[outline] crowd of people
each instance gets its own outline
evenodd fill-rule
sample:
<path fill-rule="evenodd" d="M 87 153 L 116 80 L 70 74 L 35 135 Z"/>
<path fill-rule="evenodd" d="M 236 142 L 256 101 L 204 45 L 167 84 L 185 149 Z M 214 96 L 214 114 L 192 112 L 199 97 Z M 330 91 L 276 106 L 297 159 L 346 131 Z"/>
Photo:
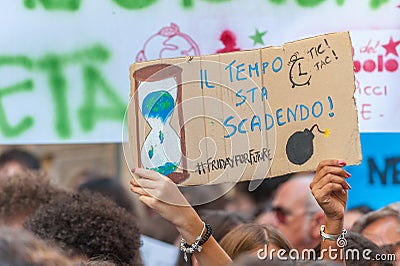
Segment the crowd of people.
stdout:
<path fill-rule="evenodd" d="M 351 188 L 347 181 L 351 176 L 344 168 L 347 164 L 339 159 L 322 160 L 315 172 L 299 173 L 264 180 L 256 190 L 248 191 L 249 182 L 241 182 L 235 185 L 231 192 L 205 204 L 193 206 L 191 200 L 203 197 L 210 193 L 218 193 L 219 186 L 205 186 L 201 192 L 195 192 L 178 186 L 167 177 L 151 170 L 134 167 L 130 184 L 125 184 L 106 176 L 90 176 L 77 187 L 71 188 L 58 186 L 40 167 L 40 160 L 30 153 L 21 149 L 10 149 L 0 154 L 0 265 L 144 265 L 145 259 L 141 253 L 141 236 L 145 235 L 174 245 L 181 250 L 178 257 L 163 258 L 167 266 L 173 262 L 178 265 L 395 265 L 400 259 L 400 202 L 396 202 L 375 211 L 365 205 L 347 210 L 346 205 Z M 145 212 L 139 213 L 137 208 L 143 208 Z"/>

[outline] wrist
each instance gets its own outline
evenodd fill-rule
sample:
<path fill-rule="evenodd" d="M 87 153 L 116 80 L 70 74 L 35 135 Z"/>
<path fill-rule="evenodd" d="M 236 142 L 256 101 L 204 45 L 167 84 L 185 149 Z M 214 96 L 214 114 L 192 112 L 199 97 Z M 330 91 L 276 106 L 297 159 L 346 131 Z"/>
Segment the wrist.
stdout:
<path fill-rule="evenodd" d="M 189 209 L 180 215 L 179 214 L 180 217 L 179 222 L 175 224 L 176 227 L 179 232 L 182 236 L 184 238 L 190 243 L 194 242 L 196 238 L 201 231 L 203 227 L 203 223 L 201 219 L 195 211 L 190 206 L 190 209 Z"/>
<path fill-rule="evenodd" d="M 325 232 L 325 225 L 322 225 L 320 229 L 320 233 L 322 240 L 321 247 L 322 247 L 325 240 L 334 241 L 335 241 L 337 246 L 340 248 L 346 247 L 347 243 L 346 237 L 347 231 L 346 229 L 342 229 L 342 232 L 339 234 L 330 234 Z"/>
<path fill-rule="evenodd" d="M 195 219 L 197 215 L 198 216 L 194 209 L 190 206 L 178 206 L 175 211 L 172 211 L 175 213 L 174 218 L 170 220 L 173 225 L 178 229 L 181 228 L 183 229 L 190 225 L 191 221 Z"/>
<path fill-rule="evenodd" d="M 344 221 L 343 217 L 339 218 L 333 218 L 327 217 L 325 214 L 325 232 L 331 234 L 338 234 L 342 233 Z"/>

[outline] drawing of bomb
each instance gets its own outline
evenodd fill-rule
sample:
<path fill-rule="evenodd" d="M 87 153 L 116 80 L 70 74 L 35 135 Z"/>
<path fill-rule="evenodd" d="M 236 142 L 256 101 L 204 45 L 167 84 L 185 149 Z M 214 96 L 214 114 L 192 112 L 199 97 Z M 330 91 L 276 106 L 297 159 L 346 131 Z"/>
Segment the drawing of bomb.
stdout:
<path fill-rule="evenodd" d="M 291 56 L 288 65 L 292 67 L 290 67 L 289 76 L 290 81 L 292 84 L 292 88 L 295 88 L 295 86 L 302 87 L 300 86 L 310 85 L 311 76 L 307 72 L 303 72 L 302 69 L 301 61 L 304 60 L 304 57 L 299 57 L 299 53 L 297 52 Z"/>
<path fill-rule="evenodd" d="M 290 162 L 297 165 L 301 165 L 305 163 L 310 159 L 314 152 L 313 142 L 314 136 L 313 132 L 312 132 L 314 128 L 317 128 L 318 132 L 324 134 L 324 137 L 329 137 L 330 132 L 327 128 L 323 131 L 320 130 L 317 124 L 314 124 L 311 129 L 307 129 L 307 128 L 303 131 L 298 131 L 290 136 L 287 142 L 286 149 L 286 153 L 288 158 Z"/>
<path fill-rule="evenodd" d="M 182 33 L 177 25 L 171 22 L 171 25 L 163 28 L 159 30 L 159 32 L 151 36 L 145 43 L 142 50 L 137 54 L 136 59 L 137 62 L 141 62 L 151 60 L 162 58 L 168 58 L 186 56 L 196 56 L 200 55 L 200 51 L 199 47 L 195 41 L 190 37 L 186 34 Z"/>

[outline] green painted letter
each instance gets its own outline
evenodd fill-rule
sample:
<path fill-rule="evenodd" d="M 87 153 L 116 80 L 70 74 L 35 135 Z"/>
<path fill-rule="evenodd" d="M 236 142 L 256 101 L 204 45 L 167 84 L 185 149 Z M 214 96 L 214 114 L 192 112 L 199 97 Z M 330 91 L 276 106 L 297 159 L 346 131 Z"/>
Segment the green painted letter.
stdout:
<path fill-rule="evenodd" d="M 96 120 L 114 120 L 122 123 L 123 118 L 125 111 L 125 104 L 114 91 L 112 87 L 108 84 L 99 70 L 93 66 L 89 65 L 83 66 L 84 92 L 84 101 L 78 112 L 79 121 L 83 130 L 87 132 L 94 129 Z M 98 103 L 97 93 L 101 92 L 106 97 L 102 97 L 109 102 L 108 106 L 100 106 Z"/>
<path fill-rule="evenodd" d="M 115 3 L 122 7 L 126 9 L 142 9 L 150 6 L 156 2 L 158 1 L 156 0 L 113 0 Z"/>

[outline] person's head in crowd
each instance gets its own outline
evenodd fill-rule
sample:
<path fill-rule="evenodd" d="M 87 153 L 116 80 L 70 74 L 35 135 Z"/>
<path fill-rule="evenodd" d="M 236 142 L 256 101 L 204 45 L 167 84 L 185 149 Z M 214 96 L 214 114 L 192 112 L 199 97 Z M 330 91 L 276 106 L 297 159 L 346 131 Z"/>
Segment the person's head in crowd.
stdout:
<path fill-rule="evenodd" d="M 369 206 L 365 205 L 361 205 L 354 207 L 350 208 L 345 212 L 344 221 L 344 228 L 347 228 L 345 229 L 350 230 L 353 225 L 355 221 L 365 214 L 366 214 L 372 211 L 372 210 Z"/>
<path fill-rule="evenodd" d="M 100 256 L 104 259 L 123 265 L 141 265 L 141 260 L 139 251 L 140 243 L 140 233 L 134 216 L 110 200 L 99 194 L 85 191 L 80 193 L 72 192 L 55 198 L 49 204 L 43 205 L 32 215 L 25 221 L 24 227 L 31 231 L 42 239 L 53 241 L 71 257 L 80 258 L 84 260 Z"/>
<path fill-rule="evenodd" d="M 88 261 L 83 261 L 79 262 L 76 266 L 118 266 L 120 265 L 112 261 L 108 260 L 106 259 L 108 258 L 102 258 L 100 255 L 99 257 L 95 257 L 87 260 Z"/>
<path fill-rule="evenodd" d="M 204 210 L 200 213 L 201 219 L 212 226 L 213 230 L 213 236 L 219 243 L 225 235 L 237 226 L 246 223 L 250 223 L 250 219 L 247 218 L 243 215 L 239 213 L 223 210 Z"/>
<path fill-rule="evenodd" d="M 0 226 L 0 265 L 21 266 L 41 265 L 45 266 L 56 265 L 61 265 L 66 266 L 73 265 L 71 261 L 67 257 L 63 255 L 61 251 L 55 248 L 50 246 L 42 240 L 36 237 L 31 233 L 26 230 Z"/>
<path fill-rule="evenodd" d="M 291 248 L 291 246 L 287 239 L 282 235 L 279 231 L 272 227 L 267 225 L 262 225 L 251 223 L 239 225 L 233 229 L 224 236 L 220 242 L 221 247 L 225 250 L 228 255 L 233 259 L 237 258 L 241 254 L 247 253 L 251 253 L 257 255 L 260 249 L 265 249 L 266 245 L 268 250 L 273 249 L 277 250 L 283 249 L 289 252 Z"/>
<path fill-rule="evenodd" d="M 272 211 L 272 206 L 271 206 L 267 208 L 257 216 L 254 220 L 255 223 L 262 224 L 266 224 L 270 225 L 274 224 L 275 216 L 275 215 Z"/>
<path fill-rule="evenodd" d="M 34 155 L 26 150 L 18 148 L 14 148 L 3 151 L 0 155 L 0 176 L 11 176 L 22 173 L 27 170 L 40 170 L 41 167 L 39 159 Z"/>
<path fill-rule="evenodd" d="M 324 213 L 314 198 L 309 187 L 314 177 L 314 173 L 300 173 L 296 174 L 278 188 L 272 203 L 272 211 L 274 215 L 272 225 L 280 231 L 289 241 L 294 248 L 300 251 L 306 249 L 315 247 L 320 241 L 320 236 L 319 231 L 320 227 L 324 222 Z"/>
<path fill-rule="evenodd" d="M 377 265 L 388 266 L 393 265 L 392 261 L 384 260 L 379 261 L 378 259 L 386 257 L 386 251 L 362 235 L 358 233 L 348 231 L 346 235 L 346 239 L 347 243 L 344 249 L 344 254 L 346 261 L 346 265 L 351 266 L 379 266 Z M 319 244 L 315 249 L 317 259 L 321 253 L 321 245 Z"/>
<path fill-rule="evenodd" d="M 271 178 L 263 180 L 261 184 L 254 190 L 250 191 L 249 188 L 250 181 L 239 182 L 235 186 L 233 190 L 233 194 L 232 198 L 226 207 L 227 210 L 232 211 L 238 212 L 252 219 L 258 215 L 264 210 L 269 208 L 275 191 L 280 185 L 289 179 L 292 175 L 285 175 L 279 177 Z"/>
<path fill-rule="evenodd" d="M 104 176 L 98 176 L 100 177 L 95 177 L 86 181 L 79 186 L 78 189 L 79 192 L 86 190 L 99 193 L 115 202 L 118 205 L 124 208 L 129 212 L 134 213 L 133 203 L 128 193 L 121 184 L 120 182 L 113 178 Z"/>
<path fill-rule="evenodd" d="M 360 233 L 367 238 L 379 246 L 391 253 L 396 253 L 396 258 L 400 259 L 400 202 L 396 202 L 386 206 L 375 211 L 370 212 L 364 215 L 355 222 L 351 230 L 354 232 Z"/>
<path fill-rule="evenodd" d="M 65 190 L 53 184 L 48 176 L 34 172 L 26 172 L 19 175 L 11 176 L 5 176 L 1 179 L 0 192 L 0 224 L 18 227 L 22 227 L 22 224 L 26 217 L 33 213 L 42 205 L 50 202 L 51 199 L 60 194 L 67 193 Z"/>
<path fill-rule="evenodd" d="M 81 185 L 93 179 L 105 177 L 106 175 L 105 173 L 97 169 L 95 169 L 91 167 L 87 167 L 80 170 L 67 181 L 66 184 L 67 187 L 72 189 L 73 190 L 78 190 Z"/>

